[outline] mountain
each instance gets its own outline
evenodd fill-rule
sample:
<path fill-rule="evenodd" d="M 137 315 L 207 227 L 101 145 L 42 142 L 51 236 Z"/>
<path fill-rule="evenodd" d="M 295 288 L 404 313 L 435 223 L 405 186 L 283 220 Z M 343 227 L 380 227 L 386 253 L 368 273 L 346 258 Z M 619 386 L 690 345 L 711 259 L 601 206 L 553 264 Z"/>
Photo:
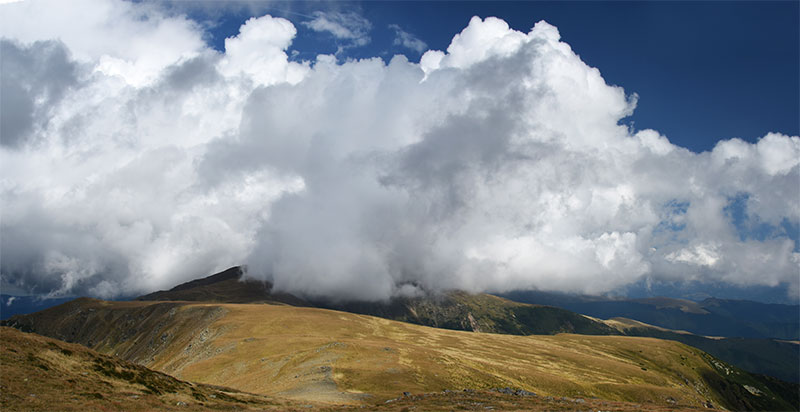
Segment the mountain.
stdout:
<path fill-rule="evenodd" d="M 527 335 L 532 334 L 553 334 L 563 332 L 600 335 L 619 334 L 615 329 L 595 320 L 567 310 L 549 306 L 524 304 L 487 294 L 470 294 L 454 291 L 417 297 L 398 297 L 386 302 L 334 302 L 302 299 L 290 294 L 273 292 L 271 283 L 242 278 L 242 268 L 234 267 L 211 276 L 182 284 L 167 291 L 155 292 L 135 299 L 139 301 L 198 301 L 236 303 L 266 303 L 308 307 L 316 307 L 369 315 L 447 329 Z"/>
<path fill-rule="evenodd" d="M 678 341 L 703 350 L 727 362 L 749 371 L 769 375 L 789 382 L 800 382 L 800 345 L 771 339 L 740 338 L 732 339 L 715 339 L 653 326 L 645 323 L 620 327 L 621 323 L 602 321 L 615 316 L 599 316 L 594 312 L 589 312 L 595 319 L 565 309 L 547 305 L 563 304 L 571 309 L 570 302 L 594 302 L 600 298 L 578 297 L 567 295 L 536 293 L 507 295 L 512 298 L 539 296 L 541 304 L 527 304 L 487 294 L 470 294 L 454 291 L 414 298 L 396 298 L 386 302 L 356 302 L 336 303 L 304 300 L 288 294 L 273 293 L 270 283 L 249 279 L 242 279 L 242 269 L 234 267 L 214 275 L 179 285 L 168 291 L 157 292 L 137 298 L 137 300 L 186 301 L 205 301 L 238 303 L 255 302 L 325 308 L 375 316 L 429 326 L 458 330 L 512 334 L 519 335 L 567 333 L 602 335 L 623 335 L 653 337 Z M 646 308 L 657 313 L 674 311 L 702 316 L 715 307 L 686 300 L 659 298 L 631 302 L 615 301 L 610 303 Z M 771 319 L 783 319 L 787 314 L 776 310 Z M 728 308 L 721 304 L 716 307 Z"/>
<path fill-rule="evenodd" d="M 592 296 L 583 296 L 535 291 L 518 291 L 502 295 L 514 301 L 554 305 L 601 319 L 624 319 L 625 327 L 617 328 L 622 335 L 643 336 L 674 340 L 693 346 L 748 371 L 767 375 L 791 382 L 800 382 L 800 345 L 797 341 L 762 337 L 772 334 L 780 336 L 794 336 L 784 333 L 800 326 L 800 319 L 796 321 L 800 307 L 793 305 L 765 304 L 747 301 L 709 299 L 699 302 L 680 299 L 656 298 L 626 300 Z M 620 322 L 605 322 L 612 326 L 619 326 Z M 741 335 L 757 337 L 737 337 Z M 723 339 L 717 336 L 730 336 Z"/>
<path fill-rule="evenodd" d="M 694 348 L 668 340 L 622 336 L 593 336 L 569 334 L 521 336 L 448 330 L 326 309 L 270 304 L 233 304 L 206 302 L 157 302 L 147 301 L 113 302 L 82 298 L 38 313 L 13 317 L 4 324 L 82 345 L 184 380 L 229 387 L 237 390 L 301 402 L 311 401 L 339 405 L 367 406 L 378 411 L 393 404 L 436 410 L 475 398 L 463 408 L 483 410 L 485 401 L 501 394 L 515 397 L 516 408 L 536 410 L 599 408 L 622 410 L 684 410 L 710 406 L 736 410 L 797 410 L 798 386 L 741 370 Z M 636 402 L 617 407 L 611 402 Z M 538 407 L 527 402 L 546 402 Z"/>
<path fill-rule="evenodd" d="M 516 291 L 501 295 L 516 302 L 535 304 L 551 305 L 599 318 L 606 319 L 616 317 L 623 317 L 674 330 L 683 330 L 705 336 L 715 336 L 749 338 L 769 338 L 787 340 L 800 340 L 800 305 L 768 304 L 739 300 L 726 300 L 710 298 L 699 302 L 680 299 L 663 298 L 629 299 L 615 299 L 593 296 L 583 296 L 537 291 Z"/>
<path fill-rule="evenodd" d="M 164 411 L 187 410 L 213 410 L 228 409 L 287 410 L 288 403 L 271 398 L 216 386 L 186 382 L 157 371 L 107 355 L 101 354 L 82 345 L 72 344 L 38 335 L 22 332 L 12 328 L 0 327 L 0 371 L 0 387 L 0 408 L 4 411 L 68 411 L 109 410 L 109 405 L 114 410 L 139 411 L 160 410 Z"/>
<path fill-rule="evenodd" d="M 310 303 L 293 295 L 280 293 L 272 293 L 272 284 L 251 279 L 241 279 L 243 274 L 242 269 L 237 266 L 207 277 L 180 284 L 167 291 L 159 291 L 136 298 L 136 300 L 153 301 L 198 301 L 240 303 L 251 303 L 260 302 L 265 303 L 288 304 L 295 306 L 310 306 Z"/>
<path fill-rule="evenodd" d="M 609 325 L 616 327 L 622 334 L 632 336 L 651 337 L 678 341 L 702 350 L 720 359 L 751 372 L 772 376 L 788 382 L 800 382 L 800 345 L 796 342 L 789 342 L 771 339 L 735 338 L 711 338 L 682 331 L 675 331 L 624 318 L 613 318 L 604 322 Z"/>

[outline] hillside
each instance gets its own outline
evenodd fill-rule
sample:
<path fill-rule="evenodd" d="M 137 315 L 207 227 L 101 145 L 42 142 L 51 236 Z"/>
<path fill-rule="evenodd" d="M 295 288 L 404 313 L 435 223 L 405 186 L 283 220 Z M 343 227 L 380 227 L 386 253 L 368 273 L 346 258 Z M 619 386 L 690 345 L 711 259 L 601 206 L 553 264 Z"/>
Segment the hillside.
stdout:
<path fill-rule="evenodd" d="M 696 347 L 714 356 L 751 372 L 772 376 L 789 382 L 800 382 L 800 346 L 796 340 L 788 341 L 778 338 L 795 336 L 800 325 L 800 307 L 793 305 L 763 304 L 755 302 L 713 299 L 696 302 L 679 299 L 657 298 L 629 300 L 530 291 L 505 294 L 509 299 L 540 304 L 556 304 L 564 308 L 602 319 L 635 319 L 640 323 L 624 321 L 628 324 L 621 328 L 619 323 L 604 322 L 624 335 L 652 337 L 674 340 Z M 691 332 L 678 332 L 674 329 Z M 728 336 L 723 339 L 717 336 Z M 776 336 L 769 338 L 763 336 Z"/>
<path fill-rule="evenodd" d="M 135 298 L 141 301 L 193 301 L 239 303 L 252 303 L 257 302 L 264 303 L 287 304 L 298 306 L 311 306 L 312 304 L 302 299 L 289 294 L 273 293 L 271 283 L 263 282 L 250 279 L 246 280 L 242 279 L 242 269 L 237 266 L 207 277 L 180 284 L 167 291 L 159 291 Z"/>
<path fill-rule="evenodd" d="M 244 391 L 298 400 L 358 405 L 381 404 L 405 392 L 413 393 L 510 388 L 534 392 L 540 397 L 598 398 L 603 400 L 639 403 L 643 408 L 702 407 L 707 404 L 738 410 L 778 410 L 797 409 L 797 386 L 746 373 L 695 349 L 676 342 L 645 338 L 561 334 L 553 336 L 518 336 L 467 332 L 433 328 L 331 310 L 274 305 L 161 302 L 109 302 L 90 299 L 81 299 L 34 314 L 12 318 L 10 323 L 19 328 L 83 344 L 186 380 L 226 386 Z"/>
<path fill-rule="evenodd" d="M 680 299 L 658 298 L 634 299 L 616 299 L 594 296 L 583 296 L 536 291 L 517 291 L 502 295 L 516 302 L 556 306 L 576 312 L 603 319 L 623 317 L 674 330 L 683 330 L 705 336 L 714 336 L 748 338 L 770 338 L 788 340 L 800 340 L 800 305 L 769 304 L 740 300 L 708 299 L 698 302 Z"/>
<path fill-rule="evenodd" d="M 800 382 L 800 346 L 795 342 L 789 342 L 772 339 L 730 338 L 712 338 L 681 331 L 675 331 L 624 318 L 613 318 L 605 321 L 607 325 L 617 328 L 624 335 L 633 336 L 650 337 L 673 340 L 698 348 L 718 358 L 748 371 L 774 377 L 789 382 Z"/>
<path fill-rule="evenodd" d="M 129 411 L 174 410 L 229 410 L 255 409 L 262 410 L 296 410 L 287 402 L 226 388 L 186 382 L 115 357 L 102 354 L 81 345 L 73 344 L 0 326 L 0 388 L 0 408 L 4 411 L 48 411 L 125 410 Z"/>
<path fill-rule="evenodd" d="M 185 382 L 111 356 L 100 354 L 81 345 L 73 344 L 5 327 L 0 327 L 0 342 L 0 411 L 84 411 L 89 410 L 164 411 L 182 411 L 269 410 L 292 411 L 305 410 L 339 411 L 362 410 L 362 405 L 331 405 L 287 400 L 240 392 L 229 388 Z M 418 408 L 425 411 L 477 410 L 510 410 L 543 411 L 571 410 L 577 405 L 594 410 L 635 411 L 643 409 L 641 404 L 596 399 L 539 397 L 532 393 L 504 388 L 482 391 L 445 391 L 429 393 L 404 394 L 379 404 L 370 405 L 370 411 L 406 411 Z M 646 409 L 653 411 L 696 411 L 700 409 L 672 406 L 646 405 Z"/>
<path fill-rule="evenodd" d="M 800 382 L 800 345 L 771 339 L 742 338 L 732 339 L 714 339 L 652 326 L 644 323 L 624 327 L 553 306 L 522 303 L 487 294 L 470 294 L 454 291 L 414 298 L 395 298 L 388 302 L 359 302 L 335 303 L 320 301 L 312 302 L 287 294 L 273 293 L 270 283 L 240 279 L 243 273 L 237 266 L 220 273 L 179 285 L 168 291 L 156 292 L 136 299 L 141 300 L 178 301 L 205 301 L 235 303 L 256 302 L 325 308 L 370 315 L 428 326 L 450 329 L 521 335 L 567 333 L 598 335 L 622 335 L 652 337 L 674 340 L 696 347 L 727 362 L 749 371 L 767 375 L 791 382 Z M 618 304 L 630 304 L 669 314 L 675 311 L 701 317 L 717 306 L 733 313 L 728 301 L 718 301 L 714 304 L 703 304 L 684 300 L 660 298 Z M 535 298 L 552 305 L 569 305 L 576 302 L 594 302 L 593 298 L 535 292 L 524 295 L 510 295 L 515 298 L 524 297 Z M 787 319 L 786 305 L 766 305 L 775 312 L 768 319 Z M 751 319 L 757 315 L 749 314 L 742 318 Z"/>
<path fill-rule="evenodd" d="M 523 304 L 486 294 L 470 294 L 454 291 L 411 298 L 395 298 L 387 302 L 330 302 L 322 300 L 308 300 L 284 293 L 273 293 L 271 283 L 242 278 L 240 267 L 234 267 L 217 274 L 182 284 L 167 291 L 155 292 L 135 299 L 141 301 L 192 301 L 238 303 L 268 303 L 323 308 L 376 316 L 383 318 L 448 329 L 525 335 L 538 334 L 572 333 L 605 335 L 610 334 L 620 334 L 614 328 L 570 311 L 550 306 Z"/>

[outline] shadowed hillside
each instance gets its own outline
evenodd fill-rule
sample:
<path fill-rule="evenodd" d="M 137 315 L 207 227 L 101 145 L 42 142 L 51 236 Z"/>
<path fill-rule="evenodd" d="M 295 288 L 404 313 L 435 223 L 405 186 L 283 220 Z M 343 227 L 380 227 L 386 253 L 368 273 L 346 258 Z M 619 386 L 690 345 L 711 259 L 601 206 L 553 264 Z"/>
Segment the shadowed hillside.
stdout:
<path fill-rule="evenodd" d="M 404 392 L 425 393 L 467 389 L 513 388 L 535 393 L 541 397 L 595 398 L 659 407 L 702 407 L 707 404 L 738 410 L 796 410 L 797 386 L 749 374 L 693 348 L 675 342 L 646 338 L 560 334 L 555 336 L 520 336 L 467 332 L 433 328 L 336 311 L 280 305 L 156 302 L 109 302 L 90 299 L 80 299 L 36 314 L 15 317 L 8 323 L 22 329 L 85 344 L 104 353 L 113 354 L 182 379 L 231 387 L 244 391 L 297 400 L 359 405 L 384 403 Z"/>
<path fill-rule="evenodd" d="M 296 306 L 310 306 L 311 304 L 299 298 L 289 294 L 272 293 L 272 284 L 251 279 L 239 281 L 243 273 L 240 267 L 232 267 L 222 272 L 203 278 L 181 284 L 167 291 L 160 291 L 135 298 L 141 301 L 197 301 L 239 303 L 265 302 L 270 303 L 288 304 Z"/>
<path fill-rule="evenodd" d="M 4 411 L 31 411 L 35 410 L 52 411 L 123 410 L 134 411 L 171 410 L 237 410 L 247 409 L 272 410 L 283 410 L 294 409 L 286 402 L 225 388 L 181 381 L 170 376 L 112 356 L 104 355 L 80 345 L 72 344 L 34 334 L 26 333 L 3 326 L 0 330 L 0 387 L 0 408 Z"/>

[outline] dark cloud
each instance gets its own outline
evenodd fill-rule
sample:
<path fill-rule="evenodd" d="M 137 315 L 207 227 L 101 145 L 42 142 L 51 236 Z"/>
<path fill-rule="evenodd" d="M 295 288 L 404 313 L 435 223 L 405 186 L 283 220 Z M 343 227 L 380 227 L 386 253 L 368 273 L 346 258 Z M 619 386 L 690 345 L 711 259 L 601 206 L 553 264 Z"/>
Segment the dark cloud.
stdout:
<path fill-rule="evenodd" d="M 58 104 L 67 89 L 78 83 L 78 67 L 70 58 L 67 50 L 63 44 L 57 41 L 40 41 L 27 46 L 5 39 L 0 39 L 0 88 L 2 92 L 0 96 L 0 144 L 7 147 L 18 148 L 25 144 L 30 138 L 35 127 L 43 127 L 50 117 L 52 108 Z"/>

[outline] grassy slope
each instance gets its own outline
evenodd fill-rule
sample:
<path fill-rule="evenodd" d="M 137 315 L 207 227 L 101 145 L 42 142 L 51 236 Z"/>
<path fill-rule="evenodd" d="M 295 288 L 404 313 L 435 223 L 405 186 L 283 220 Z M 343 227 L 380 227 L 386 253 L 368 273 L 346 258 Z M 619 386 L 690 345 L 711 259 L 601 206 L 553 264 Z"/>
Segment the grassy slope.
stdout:
<path fill-rule="evenodd" d="M 380 403 L 405 391 L 412 392 L 513 387 L 536 392 L 541 396 L 596 397 L 609 400 L 638 402 L 650 406 L 671 407 L 672 403 L 699 408 L 706 402 L 731 408 L 775 410 L 797 409 L 768 383 L 731 368 L 693 348 L 674 342 L 647 338 L 572 335 L 540 336 L 517 336 L 465 332 L 431 328 L 366 316 L 320 309 L 270 305 L 198 304 L 135 302 L 107 302 L 85 299 L 44 312 L 16 319 L 16 326 L 92 344 L 103 352 L 112 353 L 184 379 L 228 386 L 250 392 L 325 402 L 361 404 Z M 733 378 L 742 379 L 765 395 L 757 396 L 745 391 Z M 717 364 L 730 369 L 734 375 L 724 372 Z"/>
<path fill-rule="evenodd" d="M 779 341 L 770 339 L 730 338 L 711 338 L 657 327 L 640 322 L 622 318 L 615 318 L 603 321 L 608 325 L 616 328 L 625 335 L 634 336 L 651 337 L 678 341 L 702 350 L 718 358 L 748 371 L 776 377 L 788 382 L 800 382 L 800 344 Z"/>
<path fill-rule="evenodd" d="M 241 271 L 239 267 L 234 267 L 211 276 L 179 285 L 168 291 L 158 291 L 136 299 L 142 301 L 192 301 L 234 303 L 250 303 L 257 302 L 309 307 L 318 307 L 375 316 L 423 325 L 450 329 L 523 335 L 538 334 L 572 333 L 605 335 L 620 333 L 615 329 L 576 313 L 556 307 L 520 303 L 488 294 L 469 294 L 457 291 L 413 298 L 395 298 L 387 302 L 354 302 L 338 303 L 305 300 L 285 293 L 273 293 L 271 284 L 254 280 L 240 281 Z"/>
<path fill-rule="evenodd" d="M 450 292 L 439 295 L 414 298 L 397 298 L 387 302 L 369 302 L 341 303 L 310 302 L 290 295 L 273 293 L 269 284 L 256 281 L 239 282 L 241 271 L 237 266 L 214 275 L 179 285 L 169 291 L 158 292 L 143 296 L 140 300 L 179 300 L 224 302 L 228 303 L 267 302 L 300 306 L 316 306 L 442 328 L 522 335 L 538 334 L 573 333 L 597 335 L 615 335 L 622 334 L 675 340 L 698 348 L 749 371 L 768 375 L 792 382 L 800 382 L 800 345 L 764 339 L 713 339 L 656 328 L 646 324 L 621 329 L 602 321 L 593 320 L 579 314 L 558 307 L 521 303 L 486 294 L 468 294 L 461 292 Z M 756 314 L 766 307 L 773 316 L 766 319 L 771 321 L 786 320 L 789 316 L 786 305 L 767 305 L 750 302 L 707 300 L 703 304 L 679 299 L 654 298 L 637 301 L 601 302 L 587 301 L 583 304 L 605 304 L 609 310 L 620 305 L 624 308 L 644 308 L 656 315 L 668 318 L 710 318 L 712 324 L 721 323 L 723 328 L 734 318 L 753 322 L 755 314 L 747 316 L 733 309 L 745 308 Z M 538 292 L 519 292 L 510 296 L 543 301 L 553 305 L 581 303 L 581 298 Z M 724 311 L 729 317 L 724 319 L 708 311 Z M 640 310 L 633 313 L 645 313 Z"/>
<path fill-rule="evenodd" d="M 1 411 L 119 411 L 145 411 L 270 410 L 291 411 L 315 409 L 324 411 L 361 410 L 361 406 L 307 404 L 244 393 L 230 389 L 181 381 L 164 374 L 99 353 L 81 346 L 7 328 L 0 328 L 0 406 Z M 547 398 L 518 393 L 500 393 L 496 391 L 461 391 L 457 392 L 417 393 L 399 397 L 386 402 L 370 406 L 370 410 L 404 412 L 414 409 L 429 411 L 480 410 L 569 411 L 578 406 L 594 410 L 635 411 L 642 409 L 643 405 L 594 399 L 570 398 Z M 686 411 L 698 409 L 665 407 L 646 405 L 650 411 L 682 410 Z"/>
<path fill-rule="evenodd" d="M 12 411 L 58 410 L 62 411 L 111 410 L 145 411 L 158 410 L 210 410 L 255 409 L 286 410 L 291 407 L 286 403 L 262 396 L 243 393 L 234 390 L 181 381 L 165 374 L 106 355 L 100 354 L 83 346 L 60 341 L 4 327 L 0 329 L 0 388 L 0 410 Z"/>
<path fill-rule="evenodd" d="M 521 335 L 540 334 L 573 333 L 598 335 L 619 334 L 617 330 L 602 323 L 573 312 L 554 307 L 519 303 L 488 294 L 470 294 L 463 292 L 452 291 L 444 294 L 414 298 L 396 298 L 387 303 L 349 303 L 325 305 L 331 309 L 375 316 L 422 325 L 448 329 Z"/>
<path fill-rule="evenodd" d="M 792 340 L 800 339 L 800 307 L 796 305 L 779 305 L 737 300 L 707 299 L 701 302 L 694 302 L 680 299 L 658 298 L 636 299 L 612 299 L 594 296 L 582 296 L 536 291 L 516 291 L 502 295 L 517 302 L 556 306 L 602 319 L 621 317 L 638 320 L 653 325 L 675 330 L 685 330 L 699 335 L 752 338 L 770 338 Z"/>

